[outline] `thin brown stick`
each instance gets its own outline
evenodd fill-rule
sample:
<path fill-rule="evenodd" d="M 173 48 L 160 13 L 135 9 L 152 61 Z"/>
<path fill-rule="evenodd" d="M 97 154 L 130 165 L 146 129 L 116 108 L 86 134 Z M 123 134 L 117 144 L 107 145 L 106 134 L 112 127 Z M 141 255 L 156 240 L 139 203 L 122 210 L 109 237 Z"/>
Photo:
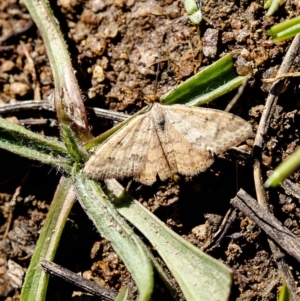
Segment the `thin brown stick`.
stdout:
<path fill-rule="evenodd" d="M 228 104 L 224 111 L 226 112 L 230 112 L 232 108 L 236 103 L 242 94 L 248 82 L 249 78 L 247 76 L 243 81 L 242 85 L 239 88 L 237 93 L 234 97 Z"/>
<path fill-rule="evenodd" d="M 34 62 L 26 48 L 25 44 L 21 41 L 21 44 L 23 48 L 24 53 L 28 62 L 32 78 L 33 84 L 34 96 L 34 100 L 36 100 L 36 101 L 41 99 L 40 86 L 40 84 L 37 78 Z"/>
<path fill-rule="evenodd" d="M 96 296 L 100 296 L 102 301 L 103 299 L 108 300 L 115 300 L 117 296 L 117 293 L 110 290 L 102 287 L 94 282 L 84 278 L 76 273 L 72 272 L 67 269 L 45 259 L 41 259 L 40 264 L 41 268 L 46 272 L 59 277 L 75 285 Z"/>
<path fill-rule="evenodd" d="M 119 122 L 121 122 L 127 119 L 127 118 L 131 116 L 123 113 L 117 112 L 116 112 L 108 110 L 97 108 L 86 107 L 88 108 L 86 109 L 93 110 L 97 117 L 100 117 L 113 120 Z"/>
<path fill-rule="evenodd" d="M 274 78 L 268 78 L 262 79 L 262 82 L 267 83 L 272 83 L 280 79 L 282 79 L 292 77 L 300 77 L 300 72 L 293 72 L 291 73 L 284 73 L 280 75 L 278 75 Z"/>
<path fill-rule="evenodd" d="M 20 111 L 31 110 L 40 110 L 42 109 L 50 111 L 54 111 L 54 108 L 53 101 L 49 100 L 44 100 L 38 101 L 30 100 L 28 101 L 23 101 L 11 104 L 7 104 L 0 106 L 0 114 L 10 114 L 15 113 Z M 115 112 L 108 110 L 97 108 L 87 107 L 88 110 L 93 110 L 96 116 L 112 120 L 119 122 L 121 122 L 131 116 L 120 112 Z"/>
<path fill-rule="evenodd" d="M 259 205 L 255 200 L 244 191 L 240 190 L 235 198 L 230 201 L 232 205 L 237 208 L 250 218 L 269 236 L 277 243 L 277 246 L 271 239 L 267 239 L 274 258 L 278 266 L 278 269 L 289 289 L 293 300 L 298 301 L 300 300 L 297 287 L 287 264 L 284 259 L 284 255 L 280 250 L 278 245 L 288 253 L 299 261 L 300 261 L 300 240 L 291 232 L 286 228 L 267 210 L 264 198 L 265 193 L 262 191 L 258 194 L 260 198 L 260 203 L 264 205 Z M 256 177 L 261 178 L 259 171 L 255 171 Z M 256 179 L 257 183 L 261 180 Z"/>
<path fill-rule="evenodd" d="M 58 126 L 57 120 L 53 119 L 49 119 L 39 118 L 37 119 L 31 118 L 27 119 L 20 119 L 18 120 L 19 124 L 24 126 L 25 125 L 29 126 L 32 125 L 44 125 L 51 124 L 51 127 L 56 126 Z"/>
<path fill-rule="evenodd" d="M 285 227 L 269 212 L 263 207 L 258 204 L 255 199 L 254 199 L 243 190 L 241 189 L 237 194 L 235 198 L 230 201 L 232 205 L 237 208 L 241 211 L 251 219 L 270 237 L 283 249 L 292 256 L 298 261 L 300 262 L 300 239 L 289 230 Z"/>
<path fill-rule="evenodd" d="M 6 42 L 6 43 L 9 42 L 10 39 L 15 38 L 20 35 L 23 34 L 33 27 L 34 23 L 32 20 L 29 20 L 25 26 L 13 30 L 9 33 L 1 37 L 0 38 L 0 45 Z M 4 45 L 3 47 L 5 47 Z"/>
<path fill-rule="evenodd" d="M 20 184 L 15 190 L 15 191 L 9 203 L 9 216 L 7 220 L 7 223 L 5 232 L 2 238 L 3 239 L 5 239 L 7 236 L 9 232 L 11 225 L 12 222 L 14 209 L 16 205 L 17 199 L 21 192 L 21 190 L 26 181 L 27 181 L 30 170 L 30 168 L 23 177 Z"/>
<path fill-rule="evenodd" d="M 294 39 L 279 69 L 276 77 L 278 80 L 274 82 L 268 96 L 255 138 L 253 150 L 254 150 L 254 177 L 255 187 L 258 204 L 264 208 L 265 212 L 272 216 L 268 209 L 268 204 L 266 192 L 265 193 L 261 172 L 260 161 L 260 157 L 265 134 L 266 134 L 268 129 L 270 120 L 276 106 L 279 95 L 284 84 L 284 81 L 280 79 L 282 75 L 287 73 L 291 67 L 300 47 L 300 35 L 297 35 Z M 287 284 L 292 296 L 293 300 L 300 300 L 298 295 L 296 286 L 293 277 L 289 271 L 289 269 L 279 248 L 272 240 L 268 239 L 268 242 L 279 271 L 284 280 Z M 275 236 L 275 241 L 278 242 L 278 240 L 281 236 L 278 232 Z M 280 243 L 281 247 L 288 251 Z M 270 235 L 273 239 L 272 235 Z"/>
<path fill-rule="evenodd" d="M 271 89 L 266 102 L 265 106 L 259 125 L 256 135 L 254 143 L 254 148 L 257 149 L 257 148 L 261 149 L 263 144 L 263 138 L 267 132 L 269 126 L 269 122 L 272 115 L 274 111 L 279 96 L 282 88 L 284 84 L 284 80 L 279 80 L 274 82 Z M 294 39 L 278 71 L 277 76 L 288 72 L 291 67 L 294 60 L 298 53 L 300 46 L 300 33 Z"/>
<path fill-rule="evenodd" d="M 238 210 L 230 208 L 227 212 L 218 230 L 213 236 L 212 240 L 211 240 L 206 244 L 204 244 L 201 248 L 201 250 L 206 251 L 211 251 L 217 247 L 221 242 L 223 238 L 224 238 L 232 224 L 235 221 L 236 217 L 236 211 Z"/>
<path fill-rule="evenodd" d="M 31 100 L 27 101 L 23 101 L 15 103 L 9 104 L 7 104 L 0 106 L 0 114 L 9 114 L 21 111 L 28 110 L 39 110 L 43 109 L 51 111 L 55 111 L 54 110 L 53 102 L 46 100 L 42 100 L 38 102 L 36 101 Z"/>

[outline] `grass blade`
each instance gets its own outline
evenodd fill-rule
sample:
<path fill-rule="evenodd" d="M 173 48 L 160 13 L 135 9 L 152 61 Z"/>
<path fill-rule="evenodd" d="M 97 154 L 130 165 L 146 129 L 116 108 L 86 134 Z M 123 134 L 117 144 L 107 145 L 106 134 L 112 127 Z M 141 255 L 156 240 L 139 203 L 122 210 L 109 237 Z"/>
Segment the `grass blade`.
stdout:
<path fill-rule="evenodd" d="M 4 149 L 27 158 L 34 160 L 38 160 L 44 163 L 49 164 L 55 165 L 61 167 L 65 169 L 70 169 L 73 163 L 64 145 L 61 143 L 34 133 L 26 129 L 21 126 L 13 124 L 5 120 L 0 118 L 0 148 Z"/>
<path fill-rule="evenodd" d="M 118 295 L 115 300 L 116 301 L 126 301 L 127 299 L 128 292 L 128 288 L 126 288 L 122 290 Z"/>
<path fill-rule="evenodd" d="M 236 88 L 241 85 L 245 77 L 237 77 L 232 60 L 232 55 L 228 54 L 219 60 L 198 73 L 170 91 L 160 98 L 161 102 L 168 104 L 179 103 L 184 104 L 188 103 L 190 105 L 200 105 L 208 102 Z"/>
<path fill-rule="evenodd" d="M 72 182 L 70 179 L 62 178 L 57 189 L 54 197 L 44 225 L 36 246 L 36 248 L 30 263 L 22 289 L 21 296 L 21 301 L 41 301 L 45 300 L 49 275 L 42 271 L 42 270 L 39 266 L 40 259 L 43 258 L 52 261 L 56 252 L 57 247 L 66 221 L 75 199 L 75 194 L 72 188 Z"/>
<path fill-rule="evenodd" d="M 265 183 L 264 186 L 267 188 L 271 187 L 275 187 L 277 186 L 281 183 L 295 171 L 300 167 L 300 148 L 298 148 L 293 154 L 284 161 L 278 165 L 274 171 Z"/>
<path fill-rule="evenodd" d="M 291 38 L 297 34 L 300 33 L 300 16 L 296 17 L 281 23 L 273 26 L 268 30 L 268 34 L 270 34 L 273 40 L 273 42 L 278 42 Z"/>
<path fill-rule="evenodd" d="M 179 285 L 187 301 L 223 301 L 228 300 L 232 279 L 232 273 L 230 269 L 220 262 L 201 251 L 185 240 L 166 226 L 166 225 L 139 203 L 131 198 L 126 192 L 124 188 L 114 180 L 107 180 L 106 183 L 108 187 L 114 194 L 116 200 L 115 205 L 119 213 L 140 230 L 156 249 L 166 264 Z"/>
<path fill-rule="evenodd" d="M 153 289 L 153 272 L 151 263 L 144 249 L 143 244 L 126 222 L 117 212 L 97 183 L 88 179 L 81 173 L 77 173 L 74 177 L 74 183 L 81 204 L 96 227 L 103 237 L 104 237 L 110 241 L 114 249 L 118 254 L 131 274 L 139 290 L 139 296 L 137 300 L 142 301 L 149 300 Z"/>

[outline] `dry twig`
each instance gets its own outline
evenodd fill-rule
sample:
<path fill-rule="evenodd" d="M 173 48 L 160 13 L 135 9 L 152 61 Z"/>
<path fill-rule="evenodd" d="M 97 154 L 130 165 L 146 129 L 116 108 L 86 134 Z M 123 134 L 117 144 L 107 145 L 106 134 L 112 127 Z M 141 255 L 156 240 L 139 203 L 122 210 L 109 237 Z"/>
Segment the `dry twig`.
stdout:
<path fill-rule="evenodd" d="M 281 275 L 288 286 L 294 301 L 299 301 L 298 290 L 292 275 L 287 264 L 284 262 L 284 255 L 279 249 L 278 245 L 297 260 L 300 262 L 300 240 L 290 231 L 279 222 L 265 207 L 260 205 L 249 195 L 242 189 L 237 194 L 237 196 L 229 202 L 241 211 L 258 225 L 272 240 L 269 240 L 269 244 Z"/>

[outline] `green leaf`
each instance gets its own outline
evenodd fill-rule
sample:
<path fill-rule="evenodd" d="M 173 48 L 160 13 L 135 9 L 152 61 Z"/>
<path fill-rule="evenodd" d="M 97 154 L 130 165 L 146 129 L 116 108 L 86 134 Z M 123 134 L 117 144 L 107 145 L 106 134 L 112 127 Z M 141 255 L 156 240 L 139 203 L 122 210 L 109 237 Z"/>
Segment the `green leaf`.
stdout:
<path fill-rule="evenodd" d="M 279 301 L 290 301 L 290 296 L 288 288 L 286 284 L 285 284 L 281 287 L 280 294 L 278 300 Z"/>
<path fill-rule="evenodd" d="M 265 0 L 264 8 L 266 9 L 270 7 L 272 3 L 272 0 Z"/>
<path fill-rule="evenodd" d="M 223 301 L 228 300 L 232 279 L 232 273 L 230 269 L 220 262 L 201 251 L 174 232 L 155 216 L 151 213 L 138 202 L 134 200 L 128 195 L 123 187 L 114 180 L 107 180 L 106 183 L 109 190 L 113 192 L 115 200 L 115 205 L 119 213 L 144 234 L 162 258 L 178 283 L 187 301 Z"/>
<path fill-rule="evenodd" d="M 265 183 L 264 186 L 267 188 L 271 187 L 275 187 L 279 185 L 281 183 L 295 171 L 300 167 L 300 148 L 298 148 L 294 153 L 279 165 Z"/>
<path fill-rule="evenodd" d="M 65 169 L 70 169 L 73 163 L 64 145 L 61 143 L 52 139 L 34 133 L 20 126 L 7 121 L 4 119 L 0 118 L 0 148 L 7 150 L 14 153 L 33 160 L 37 160 L 44 163 L 49 164 L 55 165 L 61 167 Z"/>
<path fill-rule="evenodd" d="M 122 289 L 114 301 L 126 301 L 127 299 L 128 293 L 128 289 L 127 287 L 123 289 Z"/>
<path fill-rule="evenodd" d="M 202 20 L 201 3 L 199 0 L 198 5 L 197 4 L 195 0 L 185 0 L 184 3 L 184 7 L 188 14 L 189 14 L 189 18 L 193 24 L 200 24 L 201 20 Z"/>
<path fill-rule="evenodd" d="M 228 54 L 216 62 L 202 70 L 192 77 L 190 78 L 161 97 L 160 101 L 166 104 L 178 103 L 198 106 L 207 103 L 212 100 L 236 88 L 242 84 L 245 77 L 240 76 L 236 76 L 235 68 L 234 68 L 232 60 L 232 55 Z"/>
<path fill-rule="evenodd" d="M 76 173 L 74 176 L 74 183 L 81 204 L 101 235 L 110 241 L 114 249 L 118 254 L 131 274 L 139 290 L 139 296 L 137 300 L 142 301 L 149 300 L 153 289 L 153 272 L 151 263 L 144 249 L 144 245 L 122 217 L 118 213 L 108 199 L 98 184 L 95 182 L 86 178 L 82 173 Z"/>
<path fill-rule="evenodd" d="M 62 178 L 58 186 L 49 211 L 36 246 L 35 251 L 32 257 L 21 292 L 21 301 L 41 301 L 45 300 L 49 276 L 39 266 L 40 259 L 43 258 L 52 261 L 54 258 L 63 229 L 68 216 L 74 202 L 76 196 L 72 187 L 72 182 L 70 179 Z"/>

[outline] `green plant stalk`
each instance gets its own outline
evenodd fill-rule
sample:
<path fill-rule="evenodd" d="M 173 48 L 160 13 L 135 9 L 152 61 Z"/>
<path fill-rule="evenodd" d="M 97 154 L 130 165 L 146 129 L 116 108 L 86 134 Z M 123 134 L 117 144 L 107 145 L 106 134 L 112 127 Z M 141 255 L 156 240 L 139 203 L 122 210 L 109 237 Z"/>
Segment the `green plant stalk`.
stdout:
<path fill-rule="evenodd" d="M 283 284 L 280 290 L 280 292 L 279 296 L 278 301 L 290 301 L 290 296 L 288 288 L 286 284 Z"/>
<path fill-rule="evenodd" d="M 42 257 L 50 261 L 54 259 L 57 247 L 67 218 L 75 200 L 76 195 L 72 187 L 72 181 L 62 177 L 58 186 L 49 210 L 46 220 L 39 238 L 25 278 L 21 293 L 21 301 L 41 301 L 45 300 L 49 276 L 48 274 L 44 273 L 39 266 L 39 262 Z"/>
<path fill-rule="evenodd" d="M 30 148 L 31 147 L 26 147 L 23 145 L 18 145 L 15 143 L 11 143 L 0 138 L 0 148 L 16 154 L 29 159 L 33 160 L 37 160 L 43 163 L 53 165 L 63 169 L 64 170 L 71 170 L 72 166 L 72 164 L 69 159 L 63 158 L 57 158 L 50 156 L 52 155 L 47 155 L 43 153 Z"/>
<path fill-rule="evenodd" d="M 138 202 L 134 200 L 129 196 L 124 188 L 115 180 L 105 180 L 107 187 L 112 194 L 115 200 L 114 204 L 118 211 L 123 216 L 145 235 L 160 255 L 166 264 L 179 285 L 187 301 L 223 301 L 228 300 L 232 279 L 232 273 L 230 269 L 220 262 L 201 251 L 185 240 L 170 229 L 161 221 Z"/>
<path fill-rule="evenodd" d="M 153 287 L 153 271 L 150 259 L 148 257 L 143 244 L 126 222 L 118 213 L 98 184 L 95 182 L 86 178 L 81 172 L 74 174 L 74 184 L 81 204 L 101 235 L 110 241 L 114 249 L 118 254 L 131 274 L 136 284 L 139 291 L 139 296 L 137 300 L 142 301 L 146 301 L 150 299 Z"/>
<path fill-rule="evenodd" d="M 48 2 L 45 0 L 23 0 L 32 17 L 39 29 L 43 38 L 50 62 L 55 84 L 55 104 L 59 122 L 63 123 L 65 122 L 72 126 L 77 138 L 80 138 L 80 141 L 88 141 L 91 137 L 88 125 L 85 108 L 82 99 L 81 95 L 74 72 L 69 55 L 67 51 L 67 46 L 64 40 L 58 25 L 58 22 L 54 20 L 53 13 Z"/>
<path fill-rule="evenodd" d="M 290 27 L 291 27 L 300 23 L 300 16 L 296 17 L 281 23 L 273 26 L 268 30 L 268 33 L 271 35 L 277 35 L 278 33 L 287 29 Z"/>
<path fill-rule="evenodd" d="M 281 183 L 295 171 L 300 167 L 300 148 L 298 148 L 294 153 L 279 165 L 265 183 L 264 186 L 267 188 L 271 187 L 275 187 L 279 185 Z"/>
<path fill-rule="evenodd" d="M 89 155 L 84 148 L 81 147 L 79 143 L 77 143 L 76 139 L 73 132 L 70 128 L 70 127 L 65 124 L 61 124 L 61 134 L 65 143 L 69 153 L 75 162 L 79 163 L 83 163 L 88 159 Z"/>

